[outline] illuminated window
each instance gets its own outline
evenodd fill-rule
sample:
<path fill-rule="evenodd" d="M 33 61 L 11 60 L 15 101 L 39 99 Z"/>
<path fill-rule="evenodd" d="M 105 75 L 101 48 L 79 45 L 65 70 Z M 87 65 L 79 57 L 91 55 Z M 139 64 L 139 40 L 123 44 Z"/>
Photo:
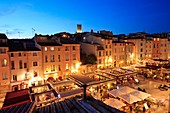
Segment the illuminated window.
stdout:
<path fill-rule="evenodd" d="M 54 57 L 54 55 L 51 55 L 50 58 L 51 62 L 55 62 Z"/>
<path fill-rule="evenodd" d="M 53 51 L 54 51 L 54 47 L 51 47 L 50 50 Z"/>
<path fill-rule="evenodd" d="M 76 60 L 76 54 L 73 54 L 73 60 Z"/>
<path fill-rule="evenodd" d="M 7 61 L 8 60 L 4 59 L 2 61 L 2 67 L 8 66 L 7 65 Z"/>
<path fill-rule="evenodd" d="M 11 69 L 15 69 L 14 61 L 11 61 Z"/>
<path fill-rule="evenodd" d="M 69 68 L 69 65 L 67 63 L 66 65 L 66 70 L 70 69 Z"/>
<path fill-rule="evenodd" d="M 7 80 L 8 79 L 6 71 L 5 73 L 2 73 L 2 80 Z"/>
<path fill-rule="evenodd" d="M 55 71 L 55 65 L 51 65 L 51 71 Z"/>
<path fill-rule="evenodd" d="M 47 47 L 45 47 L 44 50 L 47 51 Z"/>
<path fill-rule="evenodd" d="M 68 61 L 69 61 L 69 55 L 67 53 L 65 56 L 65 60 Z"/>

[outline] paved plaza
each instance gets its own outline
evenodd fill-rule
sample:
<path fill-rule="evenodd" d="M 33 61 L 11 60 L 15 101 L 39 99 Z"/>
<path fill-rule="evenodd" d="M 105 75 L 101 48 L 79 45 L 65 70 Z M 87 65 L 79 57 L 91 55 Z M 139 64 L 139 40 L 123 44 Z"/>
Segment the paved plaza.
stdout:
<path fill-rule="evenodd" d="M 160 84 L 164 84 L 168 85 L 168 83 L 163 81 L 158 81 L 157 79 L 157 81 L 145 79 L 145 80 L 142 81 L 141 79 L 141 83 L 137 85 L 132 85 L 136 88 L 140 87 L 141 89 L 145 89 L 147 93 L 151 94 L 151 97 L 155 98 L 156 103 L 157 102 L 161 102 L 162 100 L 164 105 L 162 106 L 153 106 L 154 113 L 168 113 L 169 107 L 169 99 L 170 89 L 167 90 L 169 91 L 160 91 L 162 90 L 158 89 L 158 87 Z"/>

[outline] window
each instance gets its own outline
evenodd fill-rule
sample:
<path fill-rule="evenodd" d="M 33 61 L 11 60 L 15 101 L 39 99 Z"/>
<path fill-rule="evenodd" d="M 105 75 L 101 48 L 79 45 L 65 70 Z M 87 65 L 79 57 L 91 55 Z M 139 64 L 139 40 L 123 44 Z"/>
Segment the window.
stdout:
<path fill-rule="evenodd" d="M 106 47 L 107 49 L 107 44 Z"/>
<path fill-rule="evenodd" d="M 26 53 L 24 53 L 24 56 L 26 56 Z"/>
<path fill-rule="evenodd" d="M 76 50 L 75 46 L 73 46 L 73 50 Z"/>
<path fill-rule="evenodd" d="M 45 47 L 44 50 L 47 51 L 47 47 Z"/>
<path fill-rule="evenodd" d="M 6 67 L 7 65 L 7 61 L 8 60 L 4 59 L 2 61 L 2 67 Z"/>
<path fill-rule="evenodd" d="M 25 79 L 27 79 L 27 73 L 25 73 Z"/>
<path fill-rule="evenodd" d="M 50 61 L 53 62 L 55 62 L 54 57 L 54 55 L 51 55 L 50 57 Z"/>
<path fill-rule="evenodd" d="M 38 75 L 36 71 L 34 71 L 34 77 L 37 77 Z"/>
<path fill-rule="evenodd" d="M 73 60 L 76 60 L 76 54 L 73 54 Z"/>
<path fill-rule="evenodd" d="M 24 63 L 24 68 L 27 68 L 27 63 Z"/>
<path fill-rule="evenodd" d="M 114 56 L 114 60 L 116 60 L 116 56 Z"/>
<path fill-rule="evenodd" d="M 60 51 L 60 48 L 58 48 L 58 51 Z"/>
<path fill-rule="evenodd" d="M 141 45 L 142 46 L 143 46 L 142 42 Z"/>
<path fill-rule="evenodd" d="M 70 69 L 69 68 L 69 65 L 67 63 L 66 65 L 66 70 Z"/>
<path fill-rule="evenodd" d="M 68 53 L 67 55 L 66 53 L 65 60 L 68 61 L 69 61 Z"/>
<path fill-rule="evenodd" d="M 19 64 L 20 69 L 22 69 L 22 59 L 21 61 L 20 59 Z"/>
<path fill-rule="evenodd" d="M 99 64 L 103 63 L 102 62 L 101 58 L 100 60 L 99 58 Z"/>
<path fill-rule="evenodd" d="M 101 51 L 99 51 L 99 56 L 101 56 Z"/>
<path fill-rule="evenodd" d="M 50 47 L 50 50 L 53 51 L 54 51 L 54 47 Z"/>
<path fill-rule="evenodd" d="M 11 61 L 11 69 L 15 69 L 14 65 L 14 61 Z"/>
<path fill-rule="evenodd" d="M 13 80 L 16 81 L 17 81 L 17 75 L 13 75 Z"/>
<path fill-rule="evenodd" d="M 67 45 L 65 48 L 65 51 L 69 51 L 69 49 Z"/>
<path fill-rule="evenodd" d="M 58 71 L 61 71 L 61 68 L 59 64 L 58 67 Z"/>
<path fill-rule="evenodd" d="M 33 62 L 33 66 L 38 66 L 38 62 Z"/>
<path fill-rule="evenodd" d="M 45 62 L 48 62 L 48 58 L 46 54 L 45 58 Z"/>
<path fill-rule="evenodd" d="M 14 57 L 14 54 L 12 52 L 10 56 L 13 57 Z"/>
<path fill-rule="evenodd" d="M 164 49 L 164 52 L 166 52 L 166 49 Z"/>
<path fill-rule="evenodd" d="M 4 48 L 5 49 L 1 48 L 0 50 L 0 54 L 6 54 L 6 49 Z"/>
<path fill-rule="evenodd" d="M 106 51 L 106 56 L 108 56 L 108 51 Z"/>
<path fill-rule="evenodd" d="M 33 52 L 33 56 L 37 56 L 37 52 Z"/>
<path fill-rule="evenodd" d="M 143 52 L 143 49 L 141 47 L 141 52 Z"/>
<path fill-rule="evenodd" d="M 2 73 L 2 80 L 7 80 L 8 79 L 6 71 L 5 73 Z"/>
<path fill-rule="evenodd" d="M 55 71 L 55 65 L 51 65 L 51 71 Z"/>
<path fill-rule="evenodd" d="M 62 61 L 60 59 L 60 55 L 58 55 L 58 62 Z"/>
<path fill-rule="evenodd" d="M 20 56 L 21 56 L 21 53 L 17 54 Z"/>
<path fill-rule="evenodd" d="M 111 45 L 109 45 L 109 48 L 111 48 Z"/>
<path fill-rule="evenodd" d="M 140 58 L 142 58 L 142 54 L 140 54 Z"/>

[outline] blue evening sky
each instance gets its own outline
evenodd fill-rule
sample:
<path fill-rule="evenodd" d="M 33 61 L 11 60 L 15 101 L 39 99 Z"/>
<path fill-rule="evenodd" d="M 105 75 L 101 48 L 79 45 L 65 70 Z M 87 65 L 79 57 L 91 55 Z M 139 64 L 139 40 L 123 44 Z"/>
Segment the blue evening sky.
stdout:
<path fill-rule="evenodd" d="M 75 33 L 77 24 L 82 24 L 83 31 L 89 31 L 92 29 L 95 31 L 104 30 L 108 30 L 113 32 L 113 34 L 118 34 L 123 33 L 127 34 L 133 32 L 138 32 L 145 31 L 149 33 L 170 32 L 170 0 L 0 0 L 0 33 L 9 33 L 6 35 L 10 38 L 16 37 L 15 38 L 22 38 L 29 37 L 27 38 L 33 37 L 34 33 L 32 29 L 33 28 L 35 29 L 37 34 L 52 34 L 60 32 L 68 32 Z"/>

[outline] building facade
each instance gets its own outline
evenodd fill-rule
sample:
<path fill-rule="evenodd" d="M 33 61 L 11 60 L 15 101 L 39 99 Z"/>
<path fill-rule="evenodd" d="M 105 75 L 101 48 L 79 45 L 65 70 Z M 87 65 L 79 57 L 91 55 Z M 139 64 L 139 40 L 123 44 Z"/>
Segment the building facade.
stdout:
<path fill-rule="evenodd" d="M 50 36 L 42 35 L 35 35 L 35 40 L 40 47 L 42 52 L 42 63 L 44 80 L 48 80 L 50 77 L 55 80 L 63 79 L 64 78 L 68 75 L 75 72 L 78 72 L 78 70 L 80 66 L 80 44 L 70 40 L 71 39 L 61 37 L 53 36 L 55 35 Z"/>
<path fill-rule="evenodd" d="M 10 77 L 11 79 L 10 74 L 9 62 L 8 49 L 9 49 L 8 46 L 8 40 L 5 34 L 0 34 L 0 98 L 3 98 L 5 96 L 6 92 L 10 91 Z"/>

